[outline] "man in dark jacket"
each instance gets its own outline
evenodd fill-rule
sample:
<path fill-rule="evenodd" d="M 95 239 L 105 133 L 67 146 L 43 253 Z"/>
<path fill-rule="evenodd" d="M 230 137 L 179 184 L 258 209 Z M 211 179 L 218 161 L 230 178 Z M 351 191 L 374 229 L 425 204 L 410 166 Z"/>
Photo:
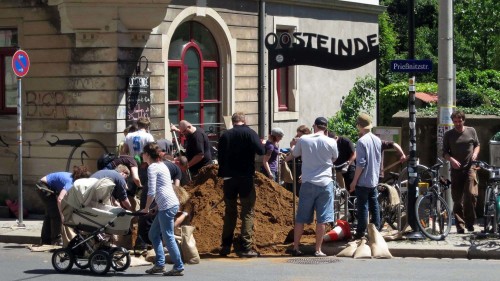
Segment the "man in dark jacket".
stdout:
<path fill-rule="evenodd" d="M 220 256 L 226 256 L 231 252 L 231 248 L 238 215 L 237 208 L 237 199 L 239 195 L 241 206 L 241 216 L 242 221 L 241 232 L 241 251 L 238 253 L 240 257 L 257 257 L 259 254 L 252 249 L 252 245 L 254 210 L 256 196 L 254 184 L 255 166 L 255 154 L 262 155 L 265 153 L 264 147 L 257 134 L 245 124 L 245 115 L 241 112 L 237 112 L 232 115 L 232 120 L 233 128 L 225 132 L 218 141 L 218 157 L 219 165 L 218 176 L 224 178 L 223 190 L 224 194 L 225 210 L 224 223 L 222 235 L 222 246 L 220 252 Z"/>

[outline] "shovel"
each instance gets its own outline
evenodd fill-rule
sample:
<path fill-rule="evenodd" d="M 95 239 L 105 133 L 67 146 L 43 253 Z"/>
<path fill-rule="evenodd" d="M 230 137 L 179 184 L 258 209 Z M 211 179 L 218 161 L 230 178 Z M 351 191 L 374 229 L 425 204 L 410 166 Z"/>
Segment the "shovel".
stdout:
<path fill-rule="evenodd" d="M 172 130 L 173 135 L 175 140 L 178 156 L 181 156 L 184 149 L 181 150 L 180 143 L 179 145 L 179 140 L 178 138 L 175 130 Z M 186 172 L 188 176 L 190 182 L 191 181 L 192 181 L 191 175 L 189 169 L 186 169 Z M 173 125 L 171 122 L 171 126 Z"/>

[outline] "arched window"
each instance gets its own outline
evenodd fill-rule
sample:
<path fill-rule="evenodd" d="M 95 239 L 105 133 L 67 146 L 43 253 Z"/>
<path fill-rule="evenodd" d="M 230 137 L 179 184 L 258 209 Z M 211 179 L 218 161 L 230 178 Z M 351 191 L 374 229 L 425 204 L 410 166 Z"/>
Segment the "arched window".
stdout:
<path fill-rule="evenodd" d="M 182 24 L 177 28 L 172 37 L 169 49 L 168 60 L 168 113 L 170 122 L 177 123 L 181 120 L 186 120 L 197 126 L 203 127 L 206 131 L 210 131 L 210 128 L 216 128 L 220 126 L 220 111 L 221 103 L 219 81 L 219 56 L 216 43 L 211 33 L 206 27 L 199 23 L 194 21 L 189 21 Z"/>

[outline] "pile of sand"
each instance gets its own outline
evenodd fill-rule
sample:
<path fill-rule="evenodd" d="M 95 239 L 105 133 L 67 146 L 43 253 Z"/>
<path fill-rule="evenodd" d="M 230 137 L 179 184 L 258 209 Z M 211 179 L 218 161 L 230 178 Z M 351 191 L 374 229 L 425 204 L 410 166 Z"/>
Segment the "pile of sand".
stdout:
<path fill-rule="evenodd" d="M 293 228 L 293 194 L 283 187 L 272 181 L 260 173 L 256 173 L 255 183 L 256 187 L 256 198 L 254 228 L 254 248 L 263 255 L 277 255 L 284 254 L 287 245 L 283 244 L 288 234 Z M 218 165 L 210 165 L 201 169 L 191 185 L 184 187 L 192 195 L 186 206 L 191 215 L 191 225 L 196 227 L 194 234 L 200 254 L 217 254 L 220 247 L 225 204 L 223 200 L 222 179 L 217 177 Z M 238 246 L 238 237 L 242 220 L 238 219 L 235 235 L 234 246 Z"/>

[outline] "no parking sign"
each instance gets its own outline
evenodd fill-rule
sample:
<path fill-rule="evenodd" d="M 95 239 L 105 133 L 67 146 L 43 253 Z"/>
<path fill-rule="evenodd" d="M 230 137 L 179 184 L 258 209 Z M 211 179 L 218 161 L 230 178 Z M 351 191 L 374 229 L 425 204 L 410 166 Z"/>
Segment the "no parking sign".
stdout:
<path fill-rule="evenodd" d="M 14 53 L 14 54 L 12 58 L 12 68 L 15 74 L 19 77 L 23 77 L 28 73 L 30 65 L 30 62 L 28 54 L 24 51 L 23 50 L 19 50 Z"/>

